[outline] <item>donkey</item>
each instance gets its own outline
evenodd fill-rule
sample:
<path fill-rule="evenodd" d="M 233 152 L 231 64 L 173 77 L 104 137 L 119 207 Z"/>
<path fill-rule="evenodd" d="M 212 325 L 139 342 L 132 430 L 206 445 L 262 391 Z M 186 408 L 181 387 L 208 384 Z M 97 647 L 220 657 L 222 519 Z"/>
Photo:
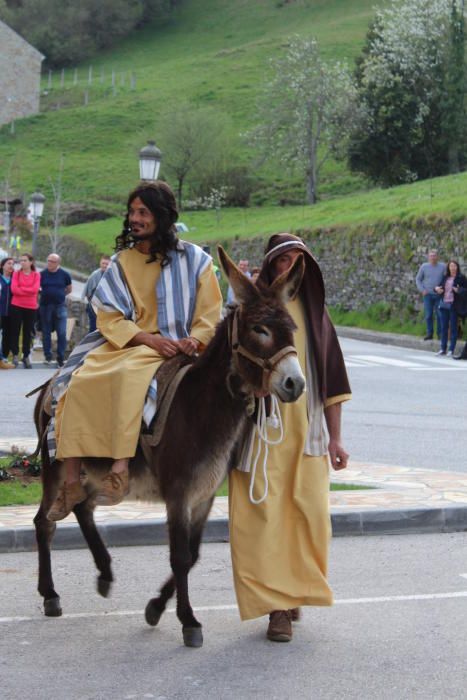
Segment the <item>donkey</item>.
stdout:
<path fill-rule="evenodd" d="M 260 283 L 256 286 L 240 272 L 220 246 L 219 259 L 239 303 L 218 325 L 213 339 L 184 375 L 175 393 L 159 444 L 151 449 L 149 460 L 139 450 L 130 463 L 130 498 L 138 497 L 148 501 L 162 500 L 166 503 L 172 574 L 163 585 L 158 596 L 148 602 L 144 617 L 149 625 L 157 625 L 168 601 L 176 591 L 176 611 L 183 628 L 185 646 L 200 647 L 203 642 L 201 625 L 193 614 L 188 591 L 188 573 L 198 558 L 203 529 L 216 492 L 234 463 L 255 397 L 273 393 L 282 401 L 293 402 L 303 393 L 305 383 L 293 343 L 294 324 L 284 305 L 296 293 L 302 278 L 304 267 L 301 257 L 268 288 Z M 38 591 L 44 599 L 45 616 L 58 616 L 62 614 L 59 596 L 54 588 L 51 566 L 50 545 L 56 525 L 45 517 L 59 489 L 61 474 L 59 463 L 50 461 L 47 449 L 43 405 L 47 398 L 47 387 L 43 387 L 37 402 L 36 411 L 43 464 L 43 498 L 34 520 L 39 554 L 39 572 Z M 82 462 L 88 477 L 85 486 L 89 496 L 73 509 L 99 572 L 97 583 L 98 592 L 105 597 L 109 595 L 113 579 L 110 556 L 97 530 L 93 516 L 95 487 L 93 482 L 102 470 L 110 467 L 111 460 L 89 458 Z"/>

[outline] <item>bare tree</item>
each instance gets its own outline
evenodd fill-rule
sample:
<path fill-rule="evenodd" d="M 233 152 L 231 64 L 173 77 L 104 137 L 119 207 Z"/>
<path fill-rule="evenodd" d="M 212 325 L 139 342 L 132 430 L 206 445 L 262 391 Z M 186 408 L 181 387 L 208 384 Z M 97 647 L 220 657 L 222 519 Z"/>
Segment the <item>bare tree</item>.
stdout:
<path fill-rule="evenodd" d="M 307 201 L 312 205 L 317 201 L 319 177 L 322 166 L 330 156 L 344 157 L 346 141 L 358 115 L 356 92 L 350 72 L 346 65 L 337 62 L 327 63 L 321 58 L 316 40 L 294 38 L 289 43 L 284 55 L 272 62 L 274 73 L 272 78 L 265 86 L 263 95 L 260 100 L 258 126 L 251 134 L 252 143 L 258 147 L 263 159 L 279 157 L 287 167 L 301 169 L 306 180 Z"/>
<path fill-rule="evenodd" d="M 189 178 L 193 178 L 200 172 L 213 171 L 217 164 L 223 160 L 229 147 L 229 141 L 227 120 L 223 114 L 209 108 L 196 109 L 193 105 L 185 105 L 173 113 L 167 114 L 157 129 L 158 135 L 157 141 L 163 153 L 167 153 L 167 159 L 163 160 L 163 170 L 177 180 L 177 193 L 178 205 L 182 209 L 184 186 Z"/>
<path fill-rule="evenodd" d="M 61 216 L 62 194 L 62 185 L 64 162 L 64 155 L 62 154 L 60 158 L 59 170 L 57 180 L 55 183 L 51 180 L 50 181 L 54 199 L 54 204 L 52 222 L 52 226 L 49 230 L 49 236 L 53 253 L 57 253 L 58 244 L 60 233 Z"/>

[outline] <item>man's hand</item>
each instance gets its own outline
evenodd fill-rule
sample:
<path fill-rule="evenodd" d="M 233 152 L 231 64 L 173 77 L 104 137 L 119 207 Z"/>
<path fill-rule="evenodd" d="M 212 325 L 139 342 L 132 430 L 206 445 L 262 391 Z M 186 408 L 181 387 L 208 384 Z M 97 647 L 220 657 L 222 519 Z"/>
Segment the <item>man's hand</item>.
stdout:
<path fill-rule="evenodd" d="M 159 334 L 155 334 L 150 336 L 150 343 L 147 344 L 164 357 L 169 358 L 173 357 L 180 351 L 179 346 L 180 341 L 176 341 L 165 337 Z"/>
<path fill-rule="evenodd" d="M 179 351 L 189 356 L 193 355 L 199 350 L 200 342 L 196 338 L 188 337 L 178 341 L 178 345 Z"/>
<path fill-rule="evenodd" d="M 335 471 L 343 469 L 347 467 L 349 455 L 344 449 L 340 442 L 336 440 L 330 439 L 328 447 L 329 454 L 332 466 Z"/>

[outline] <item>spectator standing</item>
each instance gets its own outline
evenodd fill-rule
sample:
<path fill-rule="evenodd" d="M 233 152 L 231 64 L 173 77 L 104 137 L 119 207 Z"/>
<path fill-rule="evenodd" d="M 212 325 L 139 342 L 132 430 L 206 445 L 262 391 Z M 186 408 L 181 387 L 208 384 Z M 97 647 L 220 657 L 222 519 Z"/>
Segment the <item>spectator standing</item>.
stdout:
<path fill-rule="evenodd" d="M 40 319 L 41 323 L 43 349 L 46 363 L 52 362 L 51 334 L 54 329 L 57 334 L 57 363 L 59 367 L 63 366 L 66 347 L 66 333 L 67 311 L 65 299 L 72 289 L 72 281 L 69 273 L 60 267 L 61 257 L 57 254 L 53 253 L 48 256 L 46 269 L 42 270 L 41 277 Z"/>
<path fill-rule="evenodd" d="M 238 267 L 242 273 L 248 277 L 252 277 L 249 271 L 249 260 L 239 260 Z M 232 304 L 237 303 L 232 289 L 229 284 L 227 295 L 227 304 Z"/>
<path fill-rule="evenodd" d="M 20 256 L 21 269 L 13 272 L 11 283 L 12 298 L 11 303 L 11 349 L 13 353 L 13 363 L 16 368 L 19 363 L 19 338 L 22 330 L 22 363 L 27 370 L 32 368 L 30 358 L 31 340 L 37 313 L 38 303 L 38 295 L 41 281 L 40 274 L 35 270 L 34 258 L 29 254 L 25 253 Z"/>
<path fill-rule="evenodd" d="M 0 263 L 0 320 L 2 332 L 2 340 L 0 356 L 0 369 L 13 369 L 14 365 L 8 362 L 8 357 L 11 350 L 11 280 L 14 269 L 14 259 L 10 257 L 6 257 Z"/>
<path fill-rule="evenodd" d="M 459 311 L 463 302 L 463 294 L 467 287 L 467 280 L 461 273 L 459 263 L 454 260 L 450 260 L 447 265 L 446 272 L 440 285 L 434 289 L 440 296 L 439 311 L 441 319 L 441 348 L 436 354 L 452 356 L 454 352 L 457 340 L 457 331 Z M 448 335 L 450 335 L 449 342 L 449 350 L 447 350 L 448 340 Z"/>
<path fill-rule="evenodd" d="M 89 321 L 89 332 L 92 332 L 96 330 L 96 322 L 97 318 L 91 304 L 92 298 L 102 277 L 109 266 L 111 261 L 110 255 L 103 255 L 100 260 L 99 267 L 89 277 L 84 288 L 82 295 L 82 299 L 87 301 L 87 313 Z"/>
<path fill-rule="evenodd" d="M 428 262 L 421 265 L 416 276 L 416 286 L 423 296 L 424 310 L 426 325 L 426 335 L 424 340 L 431 340 L 433 337 L 433 313 L 435 313 L 437 321 L 437 335 L 439 339 L 441 335 L 441 321 L 438 313 L 440 298 L 435 288 L 440 285 L 445 273 L 445 266 L 438 258 L 438 252 L 435 248 L 428 252 Z"/>

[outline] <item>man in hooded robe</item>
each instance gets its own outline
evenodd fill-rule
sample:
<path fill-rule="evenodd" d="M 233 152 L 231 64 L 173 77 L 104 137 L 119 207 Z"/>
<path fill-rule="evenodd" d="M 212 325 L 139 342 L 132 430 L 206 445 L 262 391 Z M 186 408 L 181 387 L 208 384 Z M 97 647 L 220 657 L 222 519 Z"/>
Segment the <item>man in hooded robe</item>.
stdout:
<path fill-rule="evenodd" d="M 348 456 L 341 442 L 341 404 L 352 397 L 343 358 L 336 333 L 324 304 L 325 298 L 323 278 L 318 264 L 301 239 L 290 234 L 276 234 L 269 240 L 258 284 L 269 285 L 280 274 L 290 267 L 299 255 L 304 255 L 305 273 L 297 294 L 286 306 L 296 325 L 295 342 L 299 360 L 307 381 L 307 391 L 294 403 L 280 406 L 285 438 L 280 444 L 270 446 L 267 467 L 269 490 L 267 498 L 259 504 L 253 504 L 249 497 L 250 474 L 248 460 L 243 459 L 230 476 L 229 497 L 230 535 L 234 580 L 238 604 L 242 621 L 269 614 L 268 638 L 273 641 L 290 641 L 292 637 L 292 621 L 298 619 L 300 605 L 330 606 L 334 600 L 327 579 L 328 550 L 331 533 L 329 506 L 329 458 L 335 470 L 347 467 Z M 255 482 L 254 493 L 257 500 L 264 489 L 264 483 L 258 475 Z M 256 445 L 244 445 L 243 455 L 256 453 Z M 253 431 L 246 443 L 256 441 Z"/>

